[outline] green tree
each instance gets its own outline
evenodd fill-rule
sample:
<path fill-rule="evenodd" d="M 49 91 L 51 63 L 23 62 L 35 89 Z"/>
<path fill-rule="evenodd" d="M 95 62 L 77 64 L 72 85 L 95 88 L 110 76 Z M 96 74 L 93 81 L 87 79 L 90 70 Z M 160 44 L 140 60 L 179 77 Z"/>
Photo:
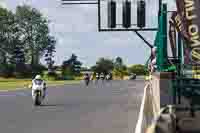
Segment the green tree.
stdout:
<path fill-rule="evenodd" d="M 81 67 L 81 71 L 90 71 L 90 69 L 86 67 Z"/>
<path fill-rule="evenodd" d="M 148 72 L 145 66 L 140 64 L 135 64 L 137 65 L 132 65 L 132 66 L 128 68 L 129 73 L 134 73 L 138 75 L 146 75 Z"/>
<path fill-rule="evenodd" d="M 42 55 L 43 55 L 45 51 L 48 47 L 49 42 L 49 38 L 48 33 L 49 35 L 48 20 L 44 17 L 43 17 L 41 13 L 36 9 L 26 5 L 22 5 L 24 6 L 18 6 L 16 10 L 16 15 L 20 31 L 20 38 L 24 44 L 25 45 L 26 59 L 28 60 L 30 56 L 30 62 L 32 65 L 36 65 L 39 64 L 39 60 Z"/>
<path fill-rule="evenodd" d="M 63 62 L 62 67 L 62 72 L 65 76 L 65 72 L 67 69 L 67 73 L 70 75 L 79 75 L 81 70 L 81 66 L 82 64 L 78 59 L 78 57 L 74 54 L 72 54 L 70 58 L 67 60 Z"/>
<path fill-rule="evenodd" d="M 21 46 L 21 43 L 19 39 L 19 35 L 18 32 L 19 30 L 15 15 L 10 11 L 9 11 L 6 9 L 0 7 L 0 70 L 1 68 L 0 73 L 6 76 L 7 77 L 8 75 L 12 75 L 12 72 L 13 74 L 15 68 L 14 65 L 13 65 L 9 63 L 15 62 L 13 61 L 17 59 L 12 57 L 15 55 L 14 50 L 16 50 L 17 45 L 18 47 Z M 20 59 L 21 61 L 23 60 L 21 59 Z"/>
<path fill-rule="evenodd" d="M 123 65 L 123 59 L 121 57 L 117 57 L 115 60 L 115 66 L 120 67 Z"/>
<path fill-rule="evenodd" d="M 91 68 L 94 72 L 100 73 L 104 72 L 102 73 L 106 74 L 112 71 L 114 67 L 114 65 L 113 60 L 108 59 L 104 58 L 100 58 L 96 63 L 96 65 Z"/>
<path fill-rule="evenodd" d="M 6 46 L 7 48 L 6 42 L 7 38 L 6 37 L 6 32 L 4 31 L 7 31 L 7 22 L 4 20 L 7 20 L 8 14 L 8 10 L 4 9 L 5 8 L 0 7 L 0 44 L 1 42 L 0 47 L 0 60 L 1 66 L 4 64 L 6 64 L 6 57 L 7 51 Z M 2 66 L 2 68 L 1 71 L 3 68 Z"/>
<path fill-rule="evenodd" d="M 55 61 L 53 59 L 54 55 L 53 55 L 55 51 L 56 53 L 55 49 L 56 39 L 54 37 L 50 36 L 49 35 L 48 42 L 49 42 L 48 45 L 45 56 L 45 60 L 47 64 L 48 69 L 48 73 L 54 73 L 53 66 L 53 65 Z"/>
<path fill-rule="evenodd" d="M 97 70 L 96 65 L 92 66 L 90 68 L 91 71 L 96 72 L 97 72 Z"/>
<path fill-rule="evenodd" d="M 121 57 L 117 57 L 115 60 L 113 74 L 114 72 L 114 75 L 121 78 L 122 80 L 123 78 L 127 73 L 127 68 L 125 64 L 124 66 L 123 59 Z"/>
<path fill-rule="evenodd" d="M 10 57 L 6 55 L 11 55 L 13 52 L 13 50 L 18 43 L 19 43 L 18 36 L 18 28 L 16 18 L 14 14 L 6 9 L 0 7 L 0 44 L 0 57 L 1 63 L 6 64 L 9 58 Z"/>
<path fill-rule="evenodd" d="M 15 65 L 15 69 L 14 73 L 15 71 L 15 76 L 19 77 L 17 76 L 23 77 L 23 75 L 25 68 L 25 55 L 23 50 L 23 46 L 19 43 L 16 41 L 16 44 L 12 54 L 12 60 L 11 58 L 10 62 Z"/>
<path fill-rule="evenodd" d="M 26 70 L 23 66 L 30 63 L 32 68 L 32 71 L 37 72 L 38 69 L 44 68 L 43 66 L 39 65 L 39 59 L 46 53 L 48 53 L 48 59 L 49 59 L 53 56 L 52 54 L 52 50 L 50 49 L 54 49 L 55 45 L 55 41 L 53 37 L 49 35 L 48 20 L 36 9 L 26 5 L 22 5 L 24 6 L 18 6 L 16 10 L 16 13 L 12 13 L 12 12 L 6 9 L 0 7 L 0 72 L 1 72 L 7 69 L 14 68 L 13 65 L 17 68 L 15 71 L 22 71 L 20 70 L 26 71 Z M 51 59 L 49 66 L 53 66 L 52 65 L 54 61 L 52 60 Z M 26 69 L 30 68 L 28 65 Z"/>

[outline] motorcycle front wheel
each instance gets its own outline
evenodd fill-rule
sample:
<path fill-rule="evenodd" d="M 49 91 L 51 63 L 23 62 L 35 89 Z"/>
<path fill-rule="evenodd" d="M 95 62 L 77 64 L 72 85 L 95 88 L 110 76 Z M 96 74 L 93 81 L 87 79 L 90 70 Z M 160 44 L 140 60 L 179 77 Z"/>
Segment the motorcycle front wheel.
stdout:
<path fill-rule="evenodd" d="M 37 106 L 41 105 L 40 97 L 37 93 L 36 95 L 34 103 L 34 105 Z"/>

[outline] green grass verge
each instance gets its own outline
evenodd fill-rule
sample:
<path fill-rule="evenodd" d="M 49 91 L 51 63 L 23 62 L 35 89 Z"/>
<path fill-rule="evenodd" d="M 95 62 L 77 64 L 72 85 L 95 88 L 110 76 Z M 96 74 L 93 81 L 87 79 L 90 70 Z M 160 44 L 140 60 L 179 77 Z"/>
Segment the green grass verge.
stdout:
<path fill-rule="evenodd" d="M 24 89 L 28 89 L 28 87 L 31 83 L 31 79 L 8 79 L 0 78 L 0 90 L 9 90 Z M 68 80 L 70 81 L 66 80 L 68 81 L 46 81 L 48 87 L 49 86 L 57 86 L 62 85 L 73 84 L 77 84 L 81 82 L 78 80 Z"/>

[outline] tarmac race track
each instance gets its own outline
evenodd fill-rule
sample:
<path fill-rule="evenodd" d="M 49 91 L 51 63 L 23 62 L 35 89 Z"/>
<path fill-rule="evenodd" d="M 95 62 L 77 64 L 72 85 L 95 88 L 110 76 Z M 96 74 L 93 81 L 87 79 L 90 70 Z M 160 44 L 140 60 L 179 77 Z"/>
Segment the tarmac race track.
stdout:
<path fill-rule="evenodd" d="M 96 85 L 92 83 L 87 87 L 82 83 L 75 85 L 70 85 L 48 88 L 47 96 L 42 106 L 36 107 L 33 104 L 31 97 L 31 90 L 24 90 L 5 92 L 0 92 L 0 132 L 3 133 L 133 133 L 134 131 L 138 116 L 143 93 L 144 86 L 145 84 L 143 80 L 134 80 L 132 81 L 115 81 L 100 83 Z"/>

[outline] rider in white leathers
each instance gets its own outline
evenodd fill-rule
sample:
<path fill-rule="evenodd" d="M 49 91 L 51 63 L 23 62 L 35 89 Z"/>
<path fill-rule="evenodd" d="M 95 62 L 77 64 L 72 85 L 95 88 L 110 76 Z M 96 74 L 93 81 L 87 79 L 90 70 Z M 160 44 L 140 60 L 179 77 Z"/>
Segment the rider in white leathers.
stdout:
<path fill-rule="evenodd" d="M 96 80 L 99 80 L 100 77 L 98 73 L 96 73 Z"/>
<path fill-rule="evenodd" d="M 110 74 L 107 74 L 106 76 L 106 80 L 109 80 L 110 78 Z"/>
<path fill-rule="evenodd" d="M 103 81 L 105 77 L 105 76 L 103 72 L 102 74 L 101 72 L 100 77 Z"/>
<path fill-rule="evenodd" d="M 44 94 L 43 92 L 43 98 L 45 98 L 46 94 L 46 83 L 45 82 L 40 75 L 36 75 L 36 76 L 32 81 L 32 87 L 35 83 L 34 84 L 35 80 L 41 80 L 42 81 L 44 86 L 43 90 Z M 32 88 L 32 96 L 34 92 L 33 93 L 34 90 Z"/>

